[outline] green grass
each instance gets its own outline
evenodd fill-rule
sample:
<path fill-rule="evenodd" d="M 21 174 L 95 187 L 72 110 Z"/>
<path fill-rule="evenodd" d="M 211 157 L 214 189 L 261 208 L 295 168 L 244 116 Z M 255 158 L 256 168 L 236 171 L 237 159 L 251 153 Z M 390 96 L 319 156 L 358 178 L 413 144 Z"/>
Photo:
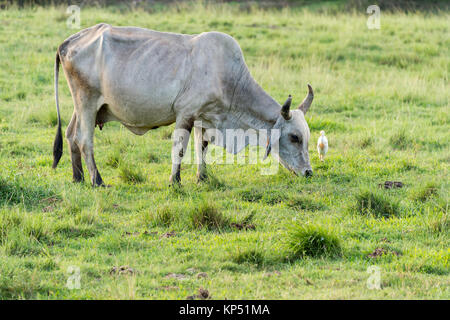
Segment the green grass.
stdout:
<path fill-rule="evenodd" d="M 249 264 L 258 266 L 262 266 L 264 263 L 264 259 L 265 261 L 264 253 L 260 251 L 262 250 L 252 249 L 245 249 L 245 251 L 239 251 L 235 253 L 231 256 L 232 260 L 233 261 L 238 264 Z"/>
<path fill-rule="evenodd" d="M 393 134 L 390 138 L 389 142 L 390 142 L 392 148 L 401 150 L 405 150 L 413 145 L 413 142 L 411 138 L 409 138 L 404 130 L 403 130 Z"/>
<path fill-rule="evenodd" d="M 379 218 L 383 217 L 388 218 L 394 216 L 399 215 L 401 209 L 397 199 L 393 200 L 382 192 L 375 192 L 368 190 L 363 190 L 355 196 L 355 201 L 356 203 L 354 209 L 357 213 L 364 215 L 372 215 Z"/>
<path fill-rule="evenodd" d="M 214 204 L 206 201 L 201 201 L 203 202 L 196 203 L 193 209 L 190 213 L 190 219 L 192 223 L 193 227 L 198 229 L 205 228 L 211 230 L 221 230 L 228 227 L 229 223 L 228 219 L 223 213 L 218 210 Z"/>
<path fill-rule="evenodd" d="M 438 194 L 438 187 L 436 182 L 431 181 L 429 182 L 428 182 L 424 185 L 417 188 L 411 192 L 411 199 L 416 201 L 425 202 L 430 199 L 435 198 Z"/>
<path fill-rule="evenodd" d="M 129 183 L 133 184 L 142 183 L 145 181 L 145 177 L 139 169 L 140 168 L 134 168 L 129 165 L 122 163 L 119 166 L 119 173 L 121 180 L 125 183 Z"/>
<path fill-rule="evenodd" d="M 67 37 L 77 31 L 66 28 L 64 7 L 1 10 L 0 18 L 0 298 L 70 299 L 183 299 L 204 288 L 216 299 L 449 299 L 449 141 L 449 68 L 450 64 L 448 11 L 427 14 L 381 13 L 381 30 L 367 30 L 365 9 L 349 13 L 312 4 L 307 8 L 259 10 L 255 6 L 241 11 L 238 6 L 196 4 L 192 7 L 163 8 L 149 12 L 121 8 L 82 8 L 81 23 L 82 28 L 102 22 L 118 25 L 132 25 L 164 31 L 190 33 L 216 30 L 228 33 L 238 39 L 251 73 L 262 87 L 278 101 L 283 102 L 288 94 L 293 94 L 293 104 L 299 104 L 306 93 L 306 84 L 311 83 L 315 90 L 315 100 L 306 118 L 311 127 L 310 154 L 314 175 L 308 179 L 294 176 L 281 167 L 276 175 L 260 175 L 263 165 L 212 165 L 208 167 L 209 180 L 197 185 L 195 164 L 182 164 L 182 187 L 169 187 L 172 126 L 152 130 L 143 136 L 136 136 L 117 123 L 107 123 L 102 131 L 95 130 L 95 156 L 101 175 L 110 188 L 92 188 L 85 168 L 85 184 L 72 184 L 72 171 L 66 141 L 63 156 L 57 170 L 51 169 L 56 116 L 53 92 L 53 65 L 56 48 Z M 63 123 L 66 129 L 73 109 L 72 100 L 65 80 L 60 79 L 60 101 Z M 369 290 L 366 285 L 368 266 L 380 266 L 382 290 Z M 321 129 L 326 131 L 330 147 L 324 163 L 319 161 L 315 145 Z M 70 266 L 81 268 L 81 288 L 71 290 L 66 286 Z M 130 266 L 135 274 L 109 274 L 114 266 Z M 379 189 L 386 180 L 404 182 L 401 189 Z M 169 273 L 182 274 L 184 279 L 166 277 Z M 207 272 L 207 278 L 196 278 L 198 272 Z M 384 254 L 372 258 L 378 247 Z"/>
<path fill-rule="evenodd" d="M 331 257 L 339 255 L 341 251 L 340 239 L 331 231 L 322 227 L 309 224 L 302 224 L 296 223 L 290 227 L 286 242 L 289 252 L 290 259 L 298 259 L 303 258 L 306 256 L 318 258 L 319 257 Z"/>

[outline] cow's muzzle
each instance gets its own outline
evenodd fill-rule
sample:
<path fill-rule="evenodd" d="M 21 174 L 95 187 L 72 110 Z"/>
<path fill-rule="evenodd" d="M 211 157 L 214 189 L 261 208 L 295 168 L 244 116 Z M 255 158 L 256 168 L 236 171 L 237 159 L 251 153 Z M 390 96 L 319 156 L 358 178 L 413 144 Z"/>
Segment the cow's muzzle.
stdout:
<path fill-rule="evenodd" d="M 301 171 L 301 172 L 303 176 L 307 177 L 311 177 L 313 174 L 313 172 L 311 168 L 306 168 Z"/>
<path fill-rule="evenodd" d="M 313 175 L 313 171 L 311 169 L 307 169 L 306 171 L 305 169 L 304 175 L 305 177 L 309 177 Z"/>

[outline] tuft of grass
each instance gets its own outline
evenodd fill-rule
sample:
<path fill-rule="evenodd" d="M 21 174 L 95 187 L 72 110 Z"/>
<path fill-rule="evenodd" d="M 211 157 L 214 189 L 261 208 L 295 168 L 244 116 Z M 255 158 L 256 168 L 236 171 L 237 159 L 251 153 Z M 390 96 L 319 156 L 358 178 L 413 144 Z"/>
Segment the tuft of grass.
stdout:
<path fill-rule="evenodd" d="M 145 181 L 145 177 L 139 169 L 130 167 L 131 166 L 126 166 L 122 161 L 119 166 L 119 175 L 122 181 L 126 183 L 137 184 L 142 183 Z"/>
<path fill-rule="evenodd" d="M 313 257 L 331 257 L 339 255 L 342 251 L 339 238 L 330 230 L 320 226 L 311 224 L 304 224 L 296 223 L 289 227 L 286 242 L 289 252 L 288 258 L 295 259 L 302 258 L 306 256 Z"/>
<path fill-rule="evenodd" d="M 28 185 L 24 186 L 25 182 L 19 181 L 7 181 L 0 177 L 0 204 L 8 204 L 12 205 L 17 204 L 23 204 L 29 208 L 39 205 L 41 200 L 48 198 L 55 196 L 48 190 L 43 187 L 37 187 L 33 185 Z"/>
<path fill-rule="evenodd" d="M 378 218 L 382 217 L 387 218 L 400 214 L 400 206 L 398 202 L 390 198 L 381 192 L 375 192 L 368 190 L 362 190 L 356 195 L 355 200 L 355 209 L 359 214 L 366 215 L 371 215 Z"/>
<path fill-rule="evenodd" d="M 44 284 L 37 278 L 30 271 L 22 269 L 23 270 L 15 270 L 15 268 L 4 266 L 0 280 L 0 296 L 3 299 L 18 299 L 19 297 L 23 299 L 30 299 L 35 298 L 37 293 L 44 295 L 49 295 L 49 288 Z"/>
<path fill-rule="evenodd" d="M 258 189 L 252 188 L 253 189 L 249 189 L 241 190 L 239 193 L 239 197 L 243 200 L 249 202 L 256 202 L 260 201 L 263 197 L 264 194 L 263 191 Z"/>
<path fill-rule="evenodd" d="M 253 222 L 254 219 L 256 214 L 256 211 L 252 211 L 254 210 L 251 211 L 240 219 L 239 222 L 240 223 L 244 225 L 247 225 Z"/>
<path fill-rule="evenodd" d="M 16 211 L 9 211 L 3 210 L 0 213 L 0 225 L 2 226 L 0 230 L 0 248 L 7 254 L 21 256 L 32 255 L 42 253 L 42 248 L 44 243 L 51 243 L 51 239 L 53 238 L 53 231 L 51 225 L 45 223 L 42 216 L 36 216 L 30 215 Z"/>
<path fill-rule="evenodd" d="M 207 171 L 206 174 L 206 178 L 200 182 L 208 187 L 209 190 L 223 190 L 226 188 L 226 184 L 214 174 L 210 171 Z"/>
<path fill-rule="evenodd" d="M 300 195 L 296 195 L 294 196 L 289 198 L 286 202 L 287 206 L 294 209 L 299 210 L 306 210 L 315 211 L 323 209 L 324 207 L 323 205 L 312 200 L 304 196 Z"/>
<path fill-rule="evenodd" d="M 121 155 L 121 151 L 119 148 L 115 148 L 108 156 L 105 164 L 113 168 L 118 168 L 122 159 Z"/>
<path fill-rule="evenodd" d="M 25 99 L 27 95 L 26 92 L 22 91 L 21 91 L 17 93 L 16 96 L 18 100 L 23 100 Z"/>
<path fill-rule="evenodd" d="M 266 191 L 263 195 L 261 202 L 262 202 L 269 205 L 275 205 L 279 203 L 281 203 L 287 200 L 287 195 L 284 191 L 276 190 L 269 190 L 271 191 Z"/>
<path fill-rule="evenodd" d="M 416 170 L 420 168 L 414 163 L 409 160 L 401 160 L 399 164 L 400 166 L 400 171 L 407 171 Z"/>
<path fill-rule="evenodd" d="M 437 196 L 438 194 L 438 184 L 432 181 L 428 181 L 425 185 L 413 190 L 411 193 L 410 197 L 413 201 L 424 202 L 428 200 Z"/>
<path fill-rule="evenodd" d="M 248 249 L 242 250 L 238 248 L 239 249 L 235 252 L 231 254 L 231 259 L 234 263 L 241 264 L 251 264 L 255 265 L 259 267 L 263 265 L 264 265 L 265 260 L 265 256 L 263 251 L 259 249 Z"/>
<path fill-rule="evenodd" d="M 208 184 L 210 190 L 223 190 L 227 187 L 226 186 L 225 182 L 218 178 L 214 175 L 208 174 L 207 184 Z"/>
<path fill-rule="evenodd" d="M 431 230 L 437 233 L 447 234 L 447 236 L 450 232 L 450 218 L 448 214 L 447 214 L 438 218 L 431 222 L 430 226 Z"/>
<path fill-rule="evenodd" d="M 190 215 L 191 222 L 193 227 L 197 229 L 205 228 L 211 230 L 221 230 L 229 226 L 230 224 L 229 218 L 222 213 L 217 208 L 212 202 L 206 201 L 201 201 L 195 209 L 191 210 Z"/>
<path fill-rule="evenodd" d="M 279 203 L 285 203 L 289 207 L 298 210 L 309 210 L 314 211 L 319 210 L 324 208 L 323 205 L 305 197 L 305 196 L 296 194 L 291 196 L 283 190 L 271 190 L 269 191 L 256 188 L 250 188 L 239 191 L 239 197 L 243 200 L 249 202 L 260 202 L 269 205 L 275 205 Z"/>
<path fill-rule="evenodd" d="M 160 226 L 167 227 L 171 225 L 175 220 L 176 217 L 174 212 L 173 207 L 172 207 L 168 205 L 163 205 L 158 207 L 151 213 L 150 213 L 147 220 L 148 220 L 155 225 Z"/>
<path fill-rule="evenodd" d="M 74 221 L 69 221 L 65 222 L 60 222 L 54 226 L 54 233 L 59 235 L 64 238 L 70 239 L 75 238 L 83 238 L 94 237 L 97 231 L 95 227 L 91 225 L 82 224 L 78 224 Z"/>
<path fill-rule="evenodd" d="M 79 203 L 75 202 L 74 202 L 70 199 L 64 199 L 64 200 L 61 206 L 62 206 L 63 210 L 63 216 L 75 216 L 81 213 L 82 209 L 81 205 Z"/>
<path fill-rule="evenodd" d="M 392 148 L 398 150 L 403 150 L 407 149 L 411 147 L 413 143 L 412 139 L 408 136 L 405 130 L 401 130 L 391 136 L 389 140 L 389 142 Z"/>
<path fill-rule="evenodd" d="M 255 188 L 248 188 L 243 190 L 239 191 L 239 197 L 243 200 L 249 202 L 259 202 L 270 205 L 273 205 L 287 201 L 288 201 L 288 197 L 287 193 L 283 190 L 271 190 Z"/>
<path fill-rule="evenodd" d="M 150 153 L 148 156 L 148 162 L 151 163 L 159 163 L 160 161 L 160 159 L 157 154 L 153 153 Z"/>
<path fill-rule="evenodd" d="M 81 212 L 81 214 L 76 215 L 74 220 L 76 224 L 87 225 L 93 225 L 98 222 L 97 215 L 93 212 Z"/>
<path fill-rule="evenodd" d="M 365 149 L 373 145 L 374 141 L 374 138 L 370 136 L 366 136 L 361 139 L 358 144 L 360 148 Z"/>

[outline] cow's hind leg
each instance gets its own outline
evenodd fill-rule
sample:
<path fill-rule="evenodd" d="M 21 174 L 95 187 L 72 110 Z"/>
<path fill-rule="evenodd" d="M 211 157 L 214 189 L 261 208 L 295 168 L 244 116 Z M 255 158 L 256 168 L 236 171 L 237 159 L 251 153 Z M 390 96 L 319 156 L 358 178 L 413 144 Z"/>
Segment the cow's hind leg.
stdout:
<path fill-rule="evenodd" d="M 187 146 L 189 141 L 190 135 L 193 125 L 191 121 L 181 120 L 177 120 L 175 129 L 173 134 L 172 159 L 172 170 L 170 178 L 170 182 L 173 184 L 179 184 L 181 181 L 180 171 L 181 169 L 181 162 L 186 152 Z"/>
<path fill-rule="evenodd" d="M 203 129 L 198 127 L 194 127 L 194 138 L 195 148 L 197 167 L 197 181 L 199 182 L 207 180 L 208 177 L 206 167 L 205 159 L 207 151 L 208 143 L 208 141 L 204 140 L 203 137 Z"/>
<path fill-rule="evenodd" d="M 93 186 L 105 186 L 96 165 L 94 157 L 94 153 L 93 149 L 94 145 L 93 141 L 95 125 L 96 113 L 96 108 L 95 104 L 85 108 L 79 115 L 80 119 L 79 123 L 78 140 L 78 144 L 85 161 L 86 165 L 88 169 Z"/>
<path fill-rule="evenodd" d="M 80 182 L 84 181 L 84 175 L 82 165 L 81 157 L 81 153 L 80 149 L 75 141 L 75 137 L 77 125 L 77 117 L 76 112 L 73 112 L 72 118 L 66 131 L 66 137 L 68 141 L 73 171 L 73 182 Z"/>
<path fill-rule="evenodd" d="M 96 166 L 94 158 L 93 146 L 94 146 L 93 142 L 95 123 L 97 112 L 97 106 L 98 96 L 88 94 L 83 90 L 79 90 L 72 94 L 74 98 L 76 118 L 73 127 L 74 127 L 73 140 L 78 147 L 84 159 L 90 175 L 92 186 L 104 186 L 101 176 Z M 77 164 L 77 169 L 81 161 L 79 159 L 79 154 L 75 151 L 75 164 Z"/>

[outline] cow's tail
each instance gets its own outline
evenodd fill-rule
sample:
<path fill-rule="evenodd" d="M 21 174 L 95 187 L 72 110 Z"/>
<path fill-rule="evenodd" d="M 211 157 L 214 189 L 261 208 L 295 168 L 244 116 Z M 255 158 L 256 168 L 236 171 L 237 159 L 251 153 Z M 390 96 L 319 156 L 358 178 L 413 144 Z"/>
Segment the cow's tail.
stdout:
<path fill-rule="evenodd" d="M 54 170 L 57 166 L 60 159 L 62 155 L 63 147 L 63 141 L 61 129 L 61 121 L 59 105 L 58 93 L 58 89 L 59 69 L 60 61 L 59 52 L 57 52 L 56 57 L 54 71 L 54 80 L 55 96 L 57 115 L 57 123 L 58 125 L 56 134 L 53 147 L 53 163 L 52 167 Z"/>

